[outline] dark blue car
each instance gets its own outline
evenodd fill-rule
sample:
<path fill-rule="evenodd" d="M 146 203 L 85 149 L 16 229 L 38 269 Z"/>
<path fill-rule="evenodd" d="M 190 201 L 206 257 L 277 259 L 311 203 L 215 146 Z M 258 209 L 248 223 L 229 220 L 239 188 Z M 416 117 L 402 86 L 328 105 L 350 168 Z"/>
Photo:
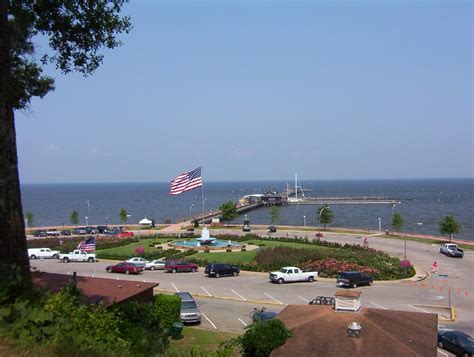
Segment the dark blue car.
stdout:
<path fill-rule="evenodd" d="M 474 339 L 470 336 L 462 332 L 458 331 L 439 331 L 438 334 L 438 347 L 454 353 L 458 356 L 466 357 L 470 357 L 474 356 Z"/>

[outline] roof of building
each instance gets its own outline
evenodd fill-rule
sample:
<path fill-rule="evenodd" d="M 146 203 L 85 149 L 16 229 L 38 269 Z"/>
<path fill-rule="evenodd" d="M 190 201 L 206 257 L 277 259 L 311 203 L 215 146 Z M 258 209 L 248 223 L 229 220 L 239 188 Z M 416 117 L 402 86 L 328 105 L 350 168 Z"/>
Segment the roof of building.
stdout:
<path fill-rule="evenodd" d="M 342 297 L 355 298 L 359 298 L 361 294 L 361 291 L 353 290 L 339 290 L 335 293 L 335 297 Z"/>
<path fill-rule="evenodd" d="M 131 300 L 136 296 L 159 285 L 158 283 L 143 282 L 103 278 L 78 276 L 76 278 L 76 285 L 83 293 L 86 302 L 91 303 L 102 303 L 107 306 L 117 303 Z M 69 285 L 73 275 L 49 273 L 43 272 L 41 273 L 33 274 L 32 278 L 35 285 L 45 290 L 52 292 L 56 292 Z"/>
<path fill-rule="evenodd" d="M 283 346 L 273 350 L 271 357 L 290 356 L 384 356 L 390 350 L 390 356 L 436 356 L 437 336 L 437 315 L 424 313 L 365 308 L 356 313 L 335 311 L 331 306 L 315 305 L 289 305 L 277 316 L 294 334 Z M 357 338 L 347 336 L 347 326 L 354 321 L 359 323 L 362 327 L 361 335 Z"/>

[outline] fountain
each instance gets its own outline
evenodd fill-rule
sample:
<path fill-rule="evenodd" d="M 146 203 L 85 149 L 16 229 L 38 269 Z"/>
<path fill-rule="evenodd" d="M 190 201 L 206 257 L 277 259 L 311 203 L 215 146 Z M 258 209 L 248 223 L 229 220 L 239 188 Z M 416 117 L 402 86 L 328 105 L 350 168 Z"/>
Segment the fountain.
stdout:
<path fill-rule="evenodd" d="M 204 227 L 202 230 L 201 237 L 192 240 L 182 241 L 174 241 L 169 243 L 169 244 L 178 248 L 203 250 L 206 249 L 214 249 L 232 248 L 242 247 L 242 245 L 238 243 L 234 242 L 230 240 L 226 241 L 220 240 L 214 237 L 211 237 L 208 228 Z"/>

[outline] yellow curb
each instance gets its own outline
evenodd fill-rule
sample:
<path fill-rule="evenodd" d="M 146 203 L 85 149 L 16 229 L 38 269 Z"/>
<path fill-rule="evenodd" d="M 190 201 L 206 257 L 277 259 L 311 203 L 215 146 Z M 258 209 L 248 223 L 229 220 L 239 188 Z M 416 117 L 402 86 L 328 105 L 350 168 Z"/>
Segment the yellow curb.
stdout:
<path fill-rule="evenodd" d="M 273 305 L 282 306 L 286 306 L 289 304 L 282 304 L 271 301 L 253 300 L 244 300 L 236 298 L 230 297 L 215 296 L 215 295 L 210 296 L 206 294 L 196 293 L 192 293 L 193 296 L 196 296 L 204 298 L 216 299 L 232 301 L 241 302 L 252 303 L 264 305 Z M 174 294 L 176 291 L 166 289 L 154 288 L 154 291 L 158 291 L 170 294 Z"/>
<path fill-rule="evenodd" d="M 454 321 L 458 321 L 458 317 L 456 308 L 455 307 L 451 307 L 451 320 Z"/>

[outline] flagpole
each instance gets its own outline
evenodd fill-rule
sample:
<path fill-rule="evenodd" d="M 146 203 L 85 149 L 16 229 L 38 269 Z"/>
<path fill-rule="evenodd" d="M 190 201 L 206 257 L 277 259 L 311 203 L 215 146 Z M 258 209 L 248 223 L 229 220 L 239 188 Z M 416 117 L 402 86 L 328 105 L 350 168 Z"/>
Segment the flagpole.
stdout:
<path fill-rule="evenodd" d="M 202 202 L 202 223 L 203 227 L 205 226 L 204 213 L 204 199 L 203 180 L 203 169 L 201 164 L 201 180 L 202 184 L 201 184 Z"/>

